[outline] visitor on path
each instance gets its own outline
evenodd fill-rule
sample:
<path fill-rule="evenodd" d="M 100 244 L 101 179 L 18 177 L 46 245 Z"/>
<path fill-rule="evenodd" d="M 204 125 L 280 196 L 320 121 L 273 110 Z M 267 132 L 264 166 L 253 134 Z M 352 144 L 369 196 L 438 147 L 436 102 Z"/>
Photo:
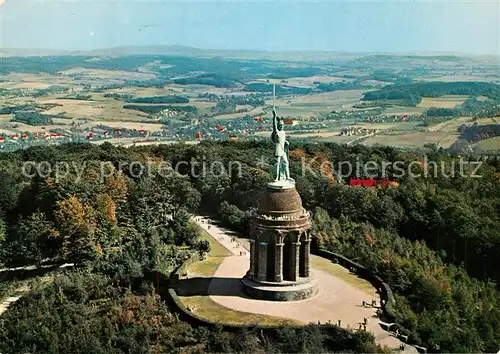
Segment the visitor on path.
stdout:
<path fill-rule="evenodd" d="M 368 320 L 366 319 L 368 318 L 364 318 L 364 325 L 367 325 Z"/>
<path fill-rule="evenodd" d="M 341 327 L 341 320 L 338 320 L 338 326 Z"/>

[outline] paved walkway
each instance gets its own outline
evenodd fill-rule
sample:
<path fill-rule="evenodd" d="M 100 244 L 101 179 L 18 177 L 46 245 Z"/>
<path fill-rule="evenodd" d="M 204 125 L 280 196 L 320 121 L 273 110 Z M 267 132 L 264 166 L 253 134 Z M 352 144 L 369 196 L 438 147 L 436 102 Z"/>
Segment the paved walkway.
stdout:
<path fill-rule="evenodd" d="M 15 295 L 6 298 L 0 305 L 0 316 L 14 303 L 20 299 L 24 294 L 30 290 L 30 288 L 26 286 L 22 286 L 15 289 L 13 292 Z M 1 269 L 0 272 L 7 271 L 30 270 L 37 269 L 36 266 L 26 266 L 24 267 L 11 268 L 5 269 Z M 67 263 L 57 267 L 56 271 L 62 268 L 71 267 L 75 265 L 72 263 Z M 50 276 L 46 276 L 41 279 L 48 280 Z M 46 266 L 42 266 L 42 268 L 47 268 L 53 265 L 48 265 Z"/>
<path fill-rule="evenodd" d="M 232 237 L 226 234 L 217 225 L 211 224 L 209 219 L 196 215 L 193 220 L 233 254 L 226 257 L 217 270 L 209 287 L 209 294 L 240 294 L 242 296 L 232 295 L 210 295 L 211 299 L 223 306 L 239 311 L 256 313 L 274 316 L 293 318 L 305 323 L 330 323 L 337 324 L 340 319 L 342 327 L 358 330 L 366 317 L 368 322 L 366 329 L 374 334 L 377 344 L 397 350 L 402 342 L 391 334 L 380 327 L 375 308 L 362 306 L 363 301 L 371 302 L 371 298 L 366 293 L 341 279 L 316 269 L 312 269 L 312 274 L 319 282 L 319 291 L 317 295 L 309 299 L 291 302 L 276 302 L 250 299 L 241 294 L 241 287 L 241 283 L 233 280 L 243 278 L 249 266 L 249 252 L 242 245 L 232 241 Z M 405 352 L 418 353 L 412 346 L 406 346 Z M 376 299 L 378 304 L 381 299 Z"/>

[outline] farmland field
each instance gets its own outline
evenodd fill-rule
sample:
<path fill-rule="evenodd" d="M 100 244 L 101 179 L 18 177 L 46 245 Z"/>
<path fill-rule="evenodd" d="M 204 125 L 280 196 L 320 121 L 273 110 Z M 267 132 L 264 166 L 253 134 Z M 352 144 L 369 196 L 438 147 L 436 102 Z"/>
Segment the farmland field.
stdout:
<path fill-rule="evenodd" d="M 62 71 L 59 73 L 66 76 L 77 75 L 86 78 L 112 79 L 117 80 L 146 80 L 155 78 L 155 74 L 150 74 L 144 73 L 134 72 L 118 70 L 107 70 L 93 69 L 79 68 L 78 67 Z"/>
<path fill-rule="evenodd" d="M 431 77 L 423 77 L 420 79 L 424 81 L 435 82 L 467 82 L 488 81 L 486 82 L 495 81 L 500 81 L 498 76 L 494 76 L 486 74 L 484 75 L 450 75 Z"/>
<path fill-rule="evenodd" d="M 348 79 L 340 77 L 323 75 L 315 75 L 317 76 L 303 77 L 298 77 L 288 78 L 284 80 L 286 85 L 290 86 L 310 88 L 315 86 L 314 82 L 319 82 L 323 84 L 333 83 L 338 82 L 351 82 L 356 79 Z M 272 84 L 277 84 L 275 85 L 283 84 L 282 79 L 260 79 L 255 82 L 264 82 Z"/>
<path fill-rule="evenodd" d="M 460 117 L 431 126 L 427 127 L 427 130 L 431 132 L 457 132 L 459 126 L 463 124 L 471 124 L 471 117 Z"/>
<path fill-rule="evenodd" d="M 78 140 L 87 138 L 95 143 L 106 141 L 118 144 L 147 144 L 170 140 L 191 140 L 196 136 L 205 139 L 227 139 L 231 136 L 244 139 L 248 136 L 268 139 L 273 101 L 269 92 L 252 93 L 243 89 L 250 83 L 286 85 L 290 90 L 288 94 L 279 93 L 275 103 L 278 116 L 291 119 L 299 125 L 285 129 L 290 138 L 344 143 L 379 144 L 419 148 L 430 141 L 448 148 L 458 137 L 457 128 L 463 124 L 473 124 L 471 117 L 459 117 L 426 128 L 422 124 L 428 108 L 455 108 L 471 96 L 444 94 L 440 97 L 424 98 L 415 108 L 405 100 L 403 96 L 388 96 L 374 101 L 362 100 L 365 94 L 389 85 L 398 89 L 400 77 L 397 70 L 390 70 L 398 57 L 376 58 L 371 56 L 363 68 L 363 58 L 349 57 L 339 63 L 274 62 L 244 61 L 244 71 L 237 72 L 237 59 L 226 62 L 220 58 L 217 66 L 189 57 L 185 63 L 177 60 L 173 66 L 167 62 L 171 59 L 152 57 L 150 62 L 141 57 L 134 68 L 134 58 L 100 66 L 110 58 L 92 56 L 88 61 L 81 59 L 65 59 L 59 69 L 50 62 L 46 73 L 34 71 L 23 72 L 9 71 L 0 76 L 0 108 L 7 107 L 0 116 L 0 134 L 11 135 L 18 133 L 56 132 Z M 451 77 L 457 81 L 496 76 L 488 65 L 472 76 L 465 69 L 452 75 L 445 67 L 423 74 L 417 70 L 412 75 L 414 82 L 437 81 Z M 138 98 L 171 96 L 176 95 L 188 99 L 188 103 L 139 103 L 134 108 L 132 101 Z M 364 138 L 360 135 L 340 136 L 342 129 L 353 127 L 380 130 L 375 136 Z M 412 72 L 412 65 L 435 67 L 424 56 L 408 60 L 404 69 Z M 492 101 L 486 88 L 474 95 L 483 106 Z M 192 84 L 172 83 L 177 76 L 196 79 L 199 75 L 210 80 L 194 80 Z M 104 134 L 98 125 L 114 128 L 124 128 L 125 134 Z M 234 96 L 230 107 L 216 107 L 225 96 Z M 500 119 L 490 118 L 477 118 L 476 124 L 494 124 Z M 30 117 L 21 119 L 24 123 L 11 121 L 17 114 L 17 110 Z M 320 87 L 318 84 L 339 84 L 336 91 L 327 92 L 330 88 Z M 265 121 L 238 119 L 247 115 L 264 117 Z M 13 141 L 14 148 L 26 145 L 33 139 L 29 138 L 23 143 Z M 413 116 L 407 121 L 401 121 L 401 115 Z M 299 90 L 293 91 L 293 87 L 310 88 L 304 92 Z M 362 85 L 362 89 L 343 90 Z M 215 115 L 217 111 L 231 113 Z M 449 65 L 454 61 L 442 60 Z M 374 69 L 380 65 L 385 69 Z M 305 72 L 311 76 L 300 76 Z M 234 113 L 243 109 L 247 112 Z"/>
<path fill-rule="evenodd" d="M 161 124 L 153 123 L 128 122 L 125 123 L 117 121 L 93 121 L 79 125 L 83 128 L 95 126 L 98 125 L 102 125 L 113 128 L 121 128 L 125 127 L 128 129 L 135 129 L 139 130 L 141 129 L 149 131 L 161 131 L 165 127 Z"/>
<path fill-rule="evenodd" d="M 475 121 L 480 125 L 487 124 L 498 124 L 499 121 L 500 123 L 500 117 L 494 117 L 490 118 L 480 118 Z"/>
<path fill-rule="evenodd" d="M 292 139 L 310 138 L 312 137 L 325 138 L 330 137 L 339 136 L 340 132 L 336 131 L 326 131 L 324 132 L 314 132 L 308 133 L 290 134 L 290 135 Z"/>
<path fill-rule="evenodd" d="M 498 150 L 500 149 L 500 136 L 497 136 L 497 137 L 485 139 L 478 142 L 473 145 L 473 147 L 483 151 L 487 151 Z"/>
<path fill-rule="evenodd" d="M 418 107 L 427 108 L 433 107 L 440 108 L 454 108 L 459 105 L 463 103 L 470 96 L 460 95 L 444 95 L 446 96 L 428 98 L 430 97 L 424 97 Z"/>
<path fill-rule="evenodd" d="M 360 137 L 358 136 L 346 136 L 334 135 L 330 135 L 327 133 L 324 137 L 323 135 L 322 137 L 320 133 L 318 138 L 312 138 L 313 141 L 322 142 L 331 142 L 339 144 L 346 144 Z"/>
<path fill-rule="evenodd" d="M 307 117 L 316 115 L 322 112 L 326 112 L 334 110 L 341 110 L 350 107 L 356 103 L 358 103 L 362 95 L 365 90 L 346 90 L 344 91 L 337 91 L 325 93 L 307 95 L 281 99 L 277 99 L 275 103 L 277 108 L 282 116 L 290 116 Z M 265 104 L 272 106 L 272 100 L 267 100 Z"/>
<path fill-rule="evenodd" d="M 388 107 L 384 110 L 383 114 L 388 115 L 404 115 L 421 114 L 425 111 L 425 107 L 417 107 L 403 106 L 393 105 L 395 106 Z"/>
<path fill-rule="evenodd" d="M 365 140 L 361 142 L 364 145 L 370 146 L 378 144 L 381 145 L 389 145 L 398 147 L 411 148 L 420 148 L 429 143 L 438 143 L 442 139 L 448 136 L 450 134 L 446 132 L 414 132 L 405 134 L 398 135 L 394 134 L 388 135 L 376 135 Z"/>
<path fill-rule="evenodd" d="M 246 112 L 235 113 L 219 115 L 212 117 L 215 119 L 231 119 L 243 117 L 247 115 L 253 116 L 258 115 L 264 115 L 264 110 L 263 112 L 264 107 L 260 106 L 252 109 Z"/>

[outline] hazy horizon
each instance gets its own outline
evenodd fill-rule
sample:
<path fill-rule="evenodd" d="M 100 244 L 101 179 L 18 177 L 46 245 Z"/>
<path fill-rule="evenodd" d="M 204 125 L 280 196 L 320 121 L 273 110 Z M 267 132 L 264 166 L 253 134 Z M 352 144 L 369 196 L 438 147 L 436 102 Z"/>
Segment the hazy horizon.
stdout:
<path fill-rule="evenodd" d="M 308 3 L 292 1 L 234 3 L 226 2 L 141 2 L 109 1 L 102 3 L 86 0 L 75 1 L 71 0 L 47 1 L 39 0 L 8 0 L 2 4 L 0 0 L 0 48 L 84 51 L 127 46 L 148 46 L 177 45 L 201 49 L 240 50 L 283 52 L 312 51 L 406 53 L 438 52 L 483 55 L 500 55 L 499 3 L 495 1 L 451 2 L 416 2 L 412 1 L 394 2 L 380 1 L 358 2 L 320 2 Z"/>

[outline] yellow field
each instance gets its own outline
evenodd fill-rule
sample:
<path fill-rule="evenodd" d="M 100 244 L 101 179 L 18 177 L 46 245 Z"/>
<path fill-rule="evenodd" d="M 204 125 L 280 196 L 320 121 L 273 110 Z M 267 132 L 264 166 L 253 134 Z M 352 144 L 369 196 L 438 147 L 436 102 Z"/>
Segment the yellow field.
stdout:
<path fill-rule="evenodd" d="M 298 138 L 317 137 L 321 137 L 319 138 L 328 137 L 339 136 L 340 133 L 338 131 L 336 132 L 328 132 L 310 133 L 290 134 L 289 135 L 290 137 L 294 138 Z M 269 136 L 270 132 L 266 132 Z M 267 134 L 262 134 L 262 135 L 266 135 Z"/>
<path fill-rule="evenodd" d="M 445 96 L 429 98 L 428 97 L 424 97 L 418 107 L 427 108 L 433 107 L 440 108 L 454 108 L 459 105 L 463 103 L 466 99 L 471 97 L 466 95 L 445 95 Z"/>
<path fill-rule="evenodd" d="M 185 93 L 191 93 L 195 94 L 202 93 L 208 93 L 220 95 L 226 94 L 229 92 L 228 89 L 222 88 L 218 88 L 214 86 L 206 85 L 187 85 L 189 86 L 184 85 L 172 84 L 172 85 L 165 86 L 170 89 L 175 90 L 178 94 Z"/>
<path fill-rule="evenodd" d="M 72 85 L 72 79 L 68 77 L 61 77 L 48 74 L 44 73 L 38 75 L 34 74 L 10 73 L 6 75 L 2 75 L 2 79 L 9 81 L 5 82 L 0 82 L 0 88 L 20 89 L 24 88 L 29 89 L 43 89 L 53 85 Z"/>
<path fill-rule="evenodd" d="M 119 128 L 136 129 L 138 130 L 143 129 L 151 132 L 160 131 L 162 130 L 163 126 L 162 124 L 154 123 L 127 122 L 117 121 L 92 121 L 81 125 L 82 128 L 88 127 L 92 127 L 98 125 L 102 125 L 107 126 L 113 128 Z"/>
<path fill-rule="evenodd" d="M 302 77 L 295 77 L 286 79 L 257 79 L 253 82 L 267 83 L 279 85 L 285 85 L 289 86 L 309 88 L 315 86 L 314 82 L 319 82 L 325 84 L 335 82 L 340 82 L 344 81 L 347 82 L 351 82 L 356 79 L 348 79 L 340 77 L 324 75 L 316 75 L 318 76 Z M 281 82 L 284 80 L 285 83 Z"/>
<path fill-rule="evenodd" d="M 104 93 L 113 93 L 130 94 L 138 97 L 151 96 L 158 96 L 162 95 L 175 94 L 175 91 L 167 93 L 165 93 L 165 90 L 161 88 L 151 87 L 122 87 L 124 88 L 109 89 L 104 91 Z"/>
<path fill-rule="evenodd" d="M 363 93 L 367 90 L 348 90 L 344 91 L 339 91 L 301 96 L 288 98 L 284 98 L 276 100 L 276 104 L 278 115 L 283 116 L 310 117 L 318 114 L 321 112 L 326 112 L 334 110 L 341 110 L 352 106 L 353 104 L 358 103 Z M 272 100 L 266 101 L 266 105 L 272 106 Z M 270 117 L 271 113 L 270 110 L 266 116 Z"/>
<path fill-rule="evenodd" d="M 320 137 L 316 138 L 312 138 L 313 141 L 322 142 L 331 142 L 341 144 L 346 144 L 360 137 L 356 136 L 344 136 L 334 135 L 332 136 Z"/>
<path fill-rule="evenodd" d="M 396 122 L 394 123 L 368 123 L 356 124 L 355 127 L 358 127 L 368 129 L 374 129 L 385 130 L 393 128 L 399 125 L 401 123 Z"/>
<path fill-rule="evenodd" d="M 79 68 L 74 68 L 59 72 L 63 75 L 68 75 L 77 74 L 82 76 L 102 78 L 103 79 L 128 80 L 143 80 L 154 79 L 155 75 L 151 74 L 135 72 L 124 71 L 118 70 L 109 70 L 93 69 Z"/>
<path fill-rule="evenodd" d="M 399 106 L 394 106 L 388 107 L 384 110 L 383 114 L 386 115 L 405 115 L 422 114 L 425 110 L 425 108 L 421 107 L 417 107 Z"/>
<path fill-rule="evenodd" d="M 103 98 L 102 100 L 91 101 L 87 101 L 67 99 L 52 99 L 41 98 L 37 99 L 37 103 L 51 103 L 62 104 L 62 106 L 58 106 L 46 111 L 45 113 L 52 114 L 64 113 L 65 116 L 69 118 L 78 118 L 83 117 L 96 120 L 101 119 L 122 121 L 137 120 L 143 120 L 147 118 L 147 114 L 143 112 L 127 109 L 123 109 L 123 102 L 116 100 Z"/>
<path fill-rule="evenodd" d="M 374 136 L 362 141 L 362 144 L 370 146 L 377 144 L 382 145 L 390 145 L 399 147 L 420 148 L 429 143 L 438 143 L 442 139 L 448 136 L 450 134 L 446 132 L 414 132 L 410 133 L 402 134 L 398 135 L 394 134 L 392 135 L 388 135 L 384 134 Z"/>
<path fill-rule="evenodd" d="M 497 124 L 500 122 L 500 117 L 495 117 L 491 118 L 480 118 L 475 121 L 480 125 Z"/>
<path fill-rule="evenodd" d="M 418 79 L 424 81 L 441 82 L 465 82 L 484 81 L 488 81 L 495 80 L 498 78 L 485 75 L 455 75 L 451 76 L 450 74 L 450 76 L 428 77 L 427 78 L 423 77 Z"/>
<path fill-rule="evenodd" d="M 2 125 L 2 128 L 11 132 L 26 132 L 33 133 L 38 132 L 49 131 L 50 129 L 65 128 L 65 126 L 57 125 L 49 125 L 43 126 L 43 130 L 41 126 L 32 126 L 27 124 L 16 122 L 10 122 Z"/>
<path fill-rule="evenodd" d="M 53 121 L 55 125 L 71 125 L 74 121 L 73 119 L 69 118 L 53 118 Z"/>
<path fill-rule="evenodd" d="M 9 122 L 11 118 L 13 118 L 14 115 L 12 114 L 1 114 L 0 117 L 0 124 Z"/>
<path fill-rule="evenodd" d="M 251 115 L 251 116 L 263 113 L 266 113 L 262 111 L 264 107 L 260 106 L 259 107 L 255 107 L 255 108 L 247 112 L 238 113 L 234 113 L 221 115 L 216 116 L 213 118 L 220 119 L 232 119 L 240 117 L 243 117 L 247 115 Z"/>
<path fill-rule="evenodd" d="M 10 135 L 16 132 L 14 132 L 14 131 L 1 128 L 0 129 L 0 134 L 3 134 Z"/>
<path fill-rule="evenodd" d="M 454 119 L 440 123 L 427 127 L 427 130 L 431 132 L 457 132 L 458 127 L 463 124 L 467 124 L 468 125 L 472 124 L 471 119 L 471 117 L 461 117 Z"/>
<path fill-rule="evenodd" d="M 455 142 L 460 138 L 460 134 L 456 133 L 458 134 L 450 134 L 446 136 L 438 141 L 438 145 L 439 147 L 448 148 Z"/>

